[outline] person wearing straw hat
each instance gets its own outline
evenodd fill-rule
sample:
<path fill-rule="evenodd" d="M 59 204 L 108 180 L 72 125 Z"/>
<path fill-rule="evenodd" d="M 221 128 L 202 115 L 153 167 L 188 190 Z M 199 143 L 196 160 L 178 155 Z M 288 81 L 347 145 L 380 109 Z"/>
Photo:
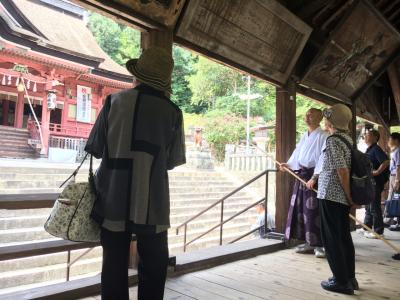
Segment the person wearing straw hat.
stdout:
<path fill-rule="evenodd" d="M 321 282 L 322 288 L 330 291 L 347 294 L 354 294 L 354 290 L 358 289 L 358 283 L 355 277 L 355 252 L 350 230 L 349 214 L 351 206 L 355 206 L 352 200 L 350 188 L 351 150 L 348 146 L 345 141 L 352 145 L 353 141 L 349 135 L 349 124 L 352 119 L 352 112 L 345 104 L 337 104 L 323 111 L 325 119 L 325 125 L 330 134 L 326 141 L 322 157 L 322 166 L 318 181 L 318 192 L 317 196 L 320 203 L 321 227 L 322 241 L 326 252 L 326 256 L 333 275 L 333 277 Z M 314 188 L 314 184 L 308 185 L 308 188 Z"/>
<path fill-rule="evenodd" d="M 91 215 L 101 225 L 101 244 L 103 248 L 103 262 L 101 280 L 101 289 L 102 299 L 129 299 L 128 282 L 128 271 L 129 251 L 132 233 L 136 235 L 139 258 L 138 273 L 138 299 L 163 299 L 167 268 L 169 259 L 167 235 L 167 230 L 170 226 L 169 214 L 170 210 L 168 175 L 167 171 L 185 163 L 185 148 L 182 111 L 165 95 L 171 93 L 171 76 L 174 64 L 171 54 L 162 48 L 153 47 L 144 51 L 138 59 L 131 59 L 125 65 L 135 78 L 135 87 L 108 96 L 89 136 L 85 150 L 98 158 L 103 158 L 96 175 L 96 186 L 99 195 Z"/>

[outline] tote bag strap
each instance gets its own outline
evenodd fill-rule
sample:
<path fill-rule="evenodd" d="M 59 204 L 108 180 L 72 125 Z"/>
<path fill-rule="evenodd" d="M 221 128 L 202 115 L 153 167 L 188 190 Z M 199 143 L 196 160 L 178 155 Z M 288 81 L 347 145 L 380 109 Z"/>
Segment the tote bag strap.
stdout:
<path fill-rule="evenodd" d="M 63 187 L 71 178 L 76 176 L 84 162 L 89 154 L 87 152 L 82 161 L 72 174 L 59 186 L 59 188 Z M 90 161 L 89 176 L 93 176 L 92 163 L 92 155 L 90 155 Z"/>

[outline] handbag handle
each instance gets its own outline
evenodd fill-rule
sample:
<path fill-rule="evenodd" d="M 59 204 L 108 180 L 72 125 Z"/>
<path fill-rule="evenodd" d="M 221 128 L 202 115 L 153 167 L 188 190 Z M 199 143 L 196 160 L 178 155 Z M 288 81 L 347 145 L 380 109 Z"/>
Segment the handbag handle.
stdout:
<path fill-rule="evenodd" d="M 76 176 L 84 162 L 89 154 L 87 152 L 82 161 L 72 174 L 58 187 L 60 188 L 64 186 L 66 182 L 68 182 L 71 178 Z M 89 174 L 89 178 L 93 178 L 93 166 L 92 168 L 93 160 L 92 155 L 90 155 L 90 159 Z"/>

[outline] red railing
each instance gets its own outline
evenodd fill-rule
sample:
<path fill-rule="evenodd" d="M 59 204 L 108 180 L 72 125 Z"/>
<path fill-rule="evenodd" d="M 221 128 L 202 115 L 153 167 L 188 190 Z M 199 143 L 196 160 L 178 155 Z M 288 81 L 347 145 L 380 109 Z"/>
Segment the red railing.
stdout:
<path fill-rule="evenodd" d="M 64 125 L 53 123 L 49 123 L 49 130 L 51 135 L 54 136 L 64 136 L 82 138 L 86 138 L 89 136 L 92 126 L 80 126 L 79 124 L 73 125 Z"/>

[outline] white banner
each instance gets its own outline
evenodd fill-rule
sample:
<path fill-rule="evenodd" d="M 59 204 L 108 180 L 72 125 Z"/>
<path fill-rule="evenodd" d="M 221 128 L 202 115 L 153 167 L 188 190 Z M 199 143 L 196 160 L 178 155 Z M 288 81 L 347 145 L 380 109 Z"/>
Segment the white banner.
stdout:
<path fill-rule="evenodd" d="M 82 122 L 90 123 L 91 119 L 91 88 L 83 86 L 77 85 L 77 111 L 76 120 Z"/>

